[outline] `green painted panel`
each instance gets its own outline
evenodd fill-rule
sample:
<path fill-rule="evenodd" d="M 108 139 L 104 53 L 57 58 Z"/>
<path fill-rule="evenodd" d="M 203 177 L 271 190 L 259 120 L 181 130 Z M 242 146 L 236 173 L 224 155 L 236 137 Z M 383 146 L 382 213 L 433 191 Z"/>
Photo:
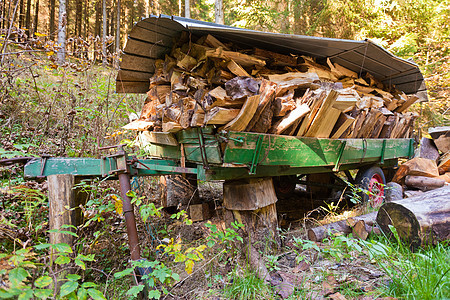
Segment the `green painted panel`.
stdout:
<path fill-rule="evenodd" d="M 203 163 L 200 148 L 198 144 L 184 144 L 184 149 L 186 160 L 192 162 Z M 209 144 L 205 145 L 205 151 L 208 163 L 215 164 L 221 164 L 222 162 L 221 153 L 217 143 L 213 143 L 215 144 Z"/>
<path fill-rule="evenodd" d="M 292 167 L 309 167 L 334 166 L 338 160 L 340 164 L 371 162 L 376 162 L 380 160 L 382 155 L 383 139 L 346 139 L 346 144 L 341 158 L 339 159 L 339 149 L 344 140 L 298 137 L 271 135 L 265 134 L 258 165 L 262 166 L 265 165 L 269 166 L 286 165 Z M 230 132 L 228 136 L 229 141 L 224 152 L 224 163 L 229 163 L 246 165 L 250 165 L 254 154 L 257 139 L 260 134 L 240 132 Z M 388 159 L 409 156 L 409 151 L 410 139 L 387 139 L 386 143 L 384 159 Z M 243 143 L 235 142 L 239 139 L 243 139 Z"/>
<path fill-rule="evenodd" d="M 146 155 L 153 157 L 159 158 L 172 159 L 179 160 L 181 156 L 181 151 L 179 146 L 158 145 L 149 143 L 150 144 L 145 145 L 142 149 Z"/>
<path fill-rule="evenodd" d="M 43 171 L 43 176 L 53 175 L 58 174 L 67 174 L 89 176 L 98 176 L 102 174 L 102 162 L 100 159 L 88 158 L 48 158 L 45 163 Z M 36 159 L 29 162 L 25 165 L 24 172 L 25 177 L 37 177 L 41 176 L 41 171 L 43 164 L 44 160 L 40 159 Z"/>

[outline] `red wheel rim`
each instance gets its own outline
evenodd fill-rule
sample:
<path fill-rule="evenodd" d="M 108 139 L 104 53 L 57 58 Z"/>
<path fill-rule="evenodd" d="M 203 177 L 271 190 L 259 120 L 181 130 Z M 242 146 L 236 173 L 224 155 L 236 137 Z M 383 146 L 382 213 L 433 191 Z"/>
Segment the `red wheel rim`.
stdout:
<path fill-rule="evenodd" d="M 378 174 L 374 174 L 370 180 L 369 185 L 369 202 L 372 207 L 377 207 L 382 205 L 383 204 L 384 196 L 384 183 L 382 177 Z"/>

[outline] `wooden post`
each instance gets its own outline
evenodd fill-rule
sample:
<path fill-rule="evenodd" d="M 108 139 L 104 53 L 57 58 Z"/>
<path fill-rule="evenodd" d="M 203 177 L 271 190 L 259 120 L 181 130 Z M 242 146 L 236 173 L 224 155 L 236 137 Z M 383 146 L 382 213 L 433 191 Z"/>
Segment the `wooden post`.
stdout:
<path fill-rule="evenodd" d="M 254 179 L 249 179 L 233 181 L 225 181 L 224 186 L 224 206 L 230 213 L 228 222 L 236 221 L 245 225 L 243 236 L 248 246 L 252 246 L 259 251 L 267 251 L 273 248 L 279 248 L 280 244 L 280 239 L 277 230 L 278 225 L 277 218 L 276 204 L 277 199 L 273 185 L 272 178 L 258 178 Z"/>
<path fill-rule="evenodd" d="M 74 175 L 64 174 L 62 175 L 50 175 L 47 177 L 48 183 L 49 205 L 49 225 L 50 229 L 60 229 L 62 225 L 66 224 L 69 225 L 76 225 L 76 215 L 75 210 L 67 209 L 77 207 L 75 190 L 73 189 L 75 181 Z M 68 234 L 54 233 L 50 233 L 50 243 L 54 244 L 59 243 L 67 243 L 70 247 L 73 243 L 73 236 Z M 63 230 L 69 230 L 68 228 Z"/>

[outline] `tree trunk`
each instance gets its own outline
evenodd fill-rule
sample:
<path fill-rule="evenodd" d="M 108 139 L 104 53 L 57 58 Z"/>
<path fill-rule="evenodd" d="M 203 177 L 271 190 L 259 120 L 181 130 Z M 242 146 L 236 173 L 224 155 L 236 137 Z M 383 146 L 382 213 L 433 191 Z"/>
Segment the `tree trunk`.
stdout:
<path fill-rule="evenodd" d="M 223 4 L 223 0 L 215 0 L 215 23 L 220 24 L 224 24 L 224 17 Z"/>
<path fill-rule="evenodd" d="M 89 28 L 89 2 L 90 1 L 86 0 L 84 2 L 84 14 L 83 31 L 83 36 L 85 40 L 87 40 Z M 88 55 L 86 52 L 86 57 L 88 57 Z"/>
<path fill-rule="evenodd" d="M 380 209 L 377 215 L 376 221 L 386 235 L 392 235 L 389 225 L 394 226 L 400 238 L 414 249 L 422 244 L 433 244 L 438 241 L 442 241 L 450 238 L 450 200 L 450 186 L 446 186 L 435 190 L 424 193 L 418 196 L 400 200 L 384 204 Z"/>
<path fill-rule="evenodd" d="M 59 64 L 63 64 L 65 62 L 66 46 L 66 31 L 67 23 L 66 4 L 66 0 L 60 0 L 59 11 L 58 33 L 58 43 L 60 46 L 60 48 L 57 53 L 57 60 Z"/>
<path fill-rule="evenodd" d="M 185 0 L 185 16 L 186 18 L 190 18 L 190 0 Z"/>
<path fill-rule="evenodd" d="M 107 0 L 103 0 L 102 4 L 103 20 L 102 40 L 102 65 L 105 66 L 107 65 L 106 48 L 106 39 L 107 21 L 107 20 L 106 1 Z"/>
<path fill-rule="evenodd" d="M 120 49 L 120 24 L 121 6 L 121 0 L 117 0 L 117 7 L 116 24 L 116 52 L 119 53 Z"/>
<path fill-rule="evenodd" d="M 95 4 L 95 28 L 94 33 L 95 37 L 100 36 L 101 34 L 101 22 L 100 24 L 101 16 L 101 10 L 102 2 L 101 0 L 97 0 Z"/>
<path fill-rule="evenodd" d="M 27 38 L 28 39 L 30 39 L 31 27 L 31 4 L 32 0 L 27 0 L 26 11 L 25 23 L 25 27 Z"/>
<path fill-rule="evenodd" d="M 82 33 L 82 20 L 83 20 L 82 16 L 83 0 L 76 0 L 76 8 L 75 27 L 75 36 L 76 38 L 81 37 Z"/>
<path fill-rule="evenodd" d="M 35 7 L 35 9 L 34 22 L 32 35 L 33 34 L 36 32 L 38 32 L 38 25 L 39 17 L 38 19 L 39 13 L 39 0 L 36 0 Z"/>
<path fill-rule="evenodd" d="M 54 41 L 55 39 L 55 13 L 56 7 L 55 0 L 50 0 L 49 3 L 50 18 L 49 23 L 49 35 L 51 40 Z"/>

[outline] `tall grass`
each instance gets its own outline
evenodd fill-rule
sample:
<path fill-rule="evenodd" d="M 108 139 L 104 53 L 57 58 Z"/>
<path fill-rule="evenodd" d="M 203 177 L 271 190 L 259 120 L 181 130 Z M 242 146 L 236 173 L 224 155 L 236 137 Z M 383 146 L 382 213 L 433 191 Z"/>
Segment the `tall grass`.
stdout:
<path fill-rule="evenodd" d="M 390 277 L 390 281 L 385 287 L 385 294 L 403 299 L 416 299 L 420 300 L 443 299 L 450 299 L 450 248 L 448 242 L 440 243 L 433 247 L 421 248 L 416 252 L 412 252 L 409 247 L 402 243 L 393 227 L 391 228 L 396 238 L 394 242 L 384 237 L 377 241 L 363 242 L 367 247 L 369 255 L 373 257 L 386 274 Z"/>

